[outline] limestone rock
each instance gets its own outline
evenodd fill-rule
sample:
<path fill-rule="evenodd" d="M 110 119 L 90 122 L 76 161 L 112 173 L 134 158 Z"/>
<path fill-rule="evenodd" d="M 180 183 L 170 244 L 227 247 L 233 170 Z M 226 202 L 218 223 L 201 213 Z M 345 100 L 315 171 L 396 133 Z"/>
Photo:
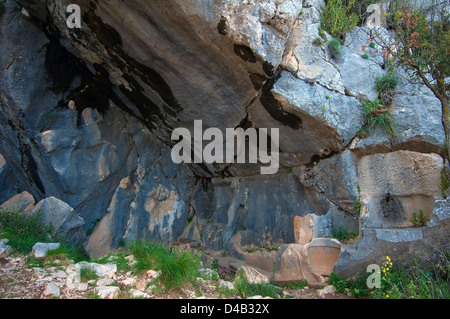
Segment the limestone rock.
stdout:
<path fill-rule="evenodd" d="M 62 236 L 74 242 L 80 242 L 84 240 L 85 234 L 81 227 L 84 223 L 84 221 L 75 211 L 75 210 L 66 203 L 54 197 L 49 197 L 42 200 L 34 207 L 32 214 L 39 212 L 43 213 L 40 218 L 43 223 L 47 225 L 52 225 L 53 235 L 57 237 Z"/>
<path fill-rule="evenodd" d="M 10 253 L 12 251 L 12 247 L 5 244 L 9 241 L 7 239 L 3 239 L 1 240 L 0 241 L 0 257 L 1 259 L 5 259 Z"/>
<path fill-rule="evenodd" d="M 61 292 L 60 291 L 60 287 L 59 289 L 58 285 L 53 282 L 49 282 L 44 285 L 44 290 L 42 294 L 45 297 L 53 297 L 57 298 L 60 297 Z"/>
<path fill-rule="evenodd" d="M 370 155 L 363 157 L 358 163 L 358 180 L 361 191 L 361 199 L 367 209 L 363 215 L 367 227 L 411 227 L 414 213 L 418 214 L 421 208 L 426 217 L 431 218 L 433 212 L 434 200 L 440 196 L 440 173 L 443 166 L 442 158 L 436 154 L 426 154 L 408 151 L 398 151 L 394 153 Z"/>
<path fill-rule="evenodd" d="M 252 267 L 246 266 L 242 266 L 237 270 L 237 274 L 245 280 L 252 284 L 269 283 L 269 279 L 264 275 L 254 268 Z"/>
<path fill-rule="evenodd" d="M 148 294 L 137 289 L 130 289 L 129 291 L 128 289 L 128 294 L 129 294 L 131 298 L 146 299 L 150 298 L 151 296 Z"/>
<path fill-rule="evenodd" d="M 335 287 L 332 285 L 327 285 L 322 289 L 318 290 L 318 294 L 321 298 L 325 298 L 327 294 L 334 294 L 336 291 Z"/>
<path fill-rule="evenodd" d="M 118 297 L 120 292 L 120 288 L 115 286 L 101 286 L 95 288 L 95 291 L 101 299 L 114 299 Z"/>
<path fill-rule="evenodd" d="M 32 248 L 32 253 L 34 257 L 39 259 L 44 258 L 47 256 L 48 251 L 50 251 L 58 249 L 60 247 L 60 243 L 41 243 L 37 242 Z"/>
<path fill-rule="evenodd" d="M 26 191 L 21 193 L 14 196 L 5 202 L 0 206 L 0 209 L 5 210 L 20 210 L 25 212 L 29 212 L 33 210 L 35 206 L 35 201 L 32 195 Z"/>
<path fill-rule="evenodd" d="M 308 243 L 313 239 L 314 233 L 314 223 L 313 225 L 314 218 L 312 215 L 308 215 L 304 217 L 296 216 L 294 219 L 293 224 L 294 222 L 294 227 L 295 243 L 304 245 Z"/>

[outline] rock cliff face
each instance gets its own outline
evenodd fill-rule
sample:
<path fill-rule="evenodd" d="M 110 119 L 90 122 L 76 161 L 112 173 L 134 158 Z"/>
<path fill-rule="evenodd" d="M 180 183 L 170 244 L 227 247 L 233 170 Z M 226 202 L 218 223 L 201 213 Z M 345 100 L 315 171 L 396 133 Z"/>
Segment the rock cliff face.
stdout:
<path fill-rule="evenodd" d="M 444 141 L 439 102 L 427 88 L 406 82 L 400 84 L 393 102 L 398 134 L 393 139 L 380 130 L 361 138 L 358 133 L 365 122 L 359 104 L 375 97 L 374 82 L 377 76 L 386 72 L 380 55 L 372 51 L 369 59 L 361 58 L 360 48 L 368 45 L 368 28 L 358 27 L 349 33 L 340 61 L 333 60 L 325 46 L 313 45 L 320 24 L 321 0 L 203 1 L 169 0 L 102 1 L 72 0 L 6 0 L 6 13 L 0 19 L 0 108 L 0 203 L 22 191 L 29 191 L 37 201 L 53 196 L 70 205 L 84 221 L 83 229 L 87 235 L 85 247 L 93 256 L 113 251 L 128 241 L 146 238 L 172 243 L 181 238 L 197 241 L 212 249 L 224 249 L 233 244 L 232 238 L 241 231 L 250 243 L 262 247 L 271 247 L 294 242 L 293 220 L 295 216 L 316 215 L 315 237 L 330 237 L 334 226 L 341 225 L 359 232 L 360 238 L 356 245 L 344 247 L 337 269 L 346 275 L 382 258 L 390 244 L 402 246 L 398 255 L 405 258 L 421 254 L 401 245 L 420 242 L 430 259 L 435 252 L 426 243 L 441 247 L 448 244 L 449 213 L 445 201 L 441 201 L 440 172 L 444 165 L 439 153 Z M 261 175 L 258 164 L 175 164 L 171 158 L 171 132 L 178 127 L 193 129 L 194 120 L 201 120 L 205 128 L 279 128 L 280 169 L 276 175 Z M 68 4 L 77 4 L 81 7 L 82 28 L 67 28 Z M 433 221 L 424 229 L 410 229 L 412 215 L 420 209 Z M 363 204 L 359 212 L 354 208 L 355 201 Z M 421 236 L 408 236 L 419 231 Z"/>

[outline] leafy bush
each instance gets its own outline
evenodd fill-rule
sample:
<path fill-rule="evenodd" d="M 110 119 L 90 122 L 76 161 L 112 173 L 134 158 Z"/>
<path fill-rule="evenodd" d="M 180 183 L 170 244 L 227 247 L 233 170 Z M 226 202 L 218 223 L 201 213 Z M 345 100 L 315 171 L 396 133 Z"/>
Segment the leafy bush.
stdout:
<path fill-rule="evenodd" d="M 359 21 L 359 16 L 354 13 L 356 6 L 356 0 L 328 0 L 321 16 L 321 25 L 332 37 L 339 38 L 343 40 L 345 37 L 345 33 L 349 31 L 358 25 Z"/>
<path fill-rule="evenodd" d="M 393 117 L 389 110 L 383 106 L 379 99 L 374 99 L 376 100 L 362 104 L 362 108 L 363 114 L 366 120 L 366 129 L 371 131 L 377 126 L 381 127 L 387 134 L 391 136 L 395 136 L 395 122 Z"/>
<path fill-rule="evenodd" d="M 339 39 L 333 38 L 328 43 L 328 48 L 332 58 L 335 59 L 339 59 L 342 55 L 341 42 Z"/>

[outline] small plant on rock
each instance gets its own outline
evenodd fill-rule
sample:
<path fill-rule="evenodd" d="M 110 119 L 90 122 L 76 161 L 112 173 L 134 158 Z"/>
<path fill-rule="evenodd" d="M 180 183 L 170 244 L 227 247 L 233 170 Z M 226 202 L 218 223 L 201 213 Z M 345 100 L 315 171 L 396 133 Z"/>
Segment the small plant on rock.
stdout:
<path fill-rule="evenodd" d="M 429 221 L 430 219 L 426 217 L 425 217 L 424 213 L 422 209 L 419 210 L 419 214 L 418 217 L 415 211 L 413 214 L 413 218 L 411 222 L 412 222 L 415 227 L 422 227 L 426 225 Z"/>
<path fill-rule="evenodd" d="M 386 73 L 382 76 L 377 77 L 375 84 L 375 89 L 377 90 L 379 98 L 383 105 L 387 107 L 392 103 L 393 98 L 395 95 L 395 90 L 398 83 L 398 77 L 396 72 L 394 68 L 390 67 Z"/>
<path fill-rule="evenodd" d="M 388 108 L 384 107 L 383 103 L 378 99 L 373 100 L 375 101 L 370 101 L 366 103 L 362 104 L 361 109 L 362 107 L 363 114 L 366 120 L 366 128 L 370 131 L 374 129 L 377 126 L 381 127 L 389 136 L 395 136 L 395 122 L 393 117 Z"/>
<path fill-rule="evenodd" d="M 336 60 L 340 58 L 341 58 L 342 54 L 341 43 L 340 39 L 334 38 L 328 42 L 328 49 L 332 58 Z"/>

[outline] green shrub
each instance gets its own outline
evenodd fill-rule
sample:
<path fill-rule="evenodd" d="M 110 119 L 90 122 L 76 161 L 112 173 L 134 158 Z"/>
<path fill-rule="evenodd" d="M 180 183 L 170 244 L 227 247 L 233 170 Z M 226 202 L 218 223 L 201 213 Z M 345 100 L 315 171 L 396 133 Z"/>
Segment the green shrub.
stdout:
<path fill-rule="evenodd" d="M 366 53 L 361 56 L 363 59 L 369 59 L 369 55 Z"/>
<path fill-rule="evenodd" d="M 349 31 L 358 25 L 359 21 L 359 16 L 351 11 L 355 11 L 356 6 L 356 0 L 328 0 L 321 16 L 321 24 L 324 29 L 333 37 L 343 39 L 345 38 L 345 33 Z"/>
<path fill-rule="evenodd" d="M 377 77 L 375 83 L 375 89 L 377 90 L 379 98 L 384 105 L 387 106 L 391 103 L 394 96 L 396 87 L 398 83 L 398 77 L 395 68 L 389 68 L 387 72 L 382 76 Z"/>
<path fill-rule="evenodd" d="M 131 251 L 136 260 L 136 264 L 134 266 L 135 270 L 139 273 L 150 269 L 161 270 L 161 274 L 159 278 L 160 282 L 168 289 L 175 288 L 181 288 L 186 282 L 194 283 L 199 274 L 198 270 L 200 263 L 200 258 L 196 255 L 186 252 L 169 251 L 161 244 L 157 244 L 145 242 L 131 243 Z"/>
<path fill-rule="evenodd" d="M 95 280 L 98 279 L 98 276 L 95 270 L 90 268 L 81 268 L 80 271 L 80 278 L 81 282 L 87 282 L 91 280 Z"/>
<path fill-rule="evenodd" d="M 312 43 L 315 45 L 320 46 L 324 43 L 324 41 L 321 37 L 317 37 Z"/>
<path fill-rule="evenodd" d="M 338 59 L 342 56 L 341 41 L 335 37 L 328 42 L 328 49 L 332 58 L 334 59 Z"/>
<path fill-rule="evenodd" d="M 394 266 L 389 257 L 386 257 L 387 261 L 381 268 L 381 288 L 372 290 L 370 294 L 371 298 L 382 299 L 448 299 L 450 296 L 450 287 L 448 281 L 448 272 L 450 268 L 449 257 L 448 252 L 441 255 L 439 263 L 430 269 L 424 269 L 418 266 L 418 264 L 415 260 L 412 265 L 408 267 L 400 267 Z"/>
<path fill-rule="evenodd" d="M 250 283 L 240 275 L 235 282 L 235 288 L 234 293 L 240 295 L 244 298 L 248 298 L 249 297 L 258 295 L 264 297 L 270 297 L 274 299 L 279 299 L 279 294 L 282 289 L 270 283 L 262 283 L 254 284 Z"/>
<path fill-rule="evenodd" d="M 332 235 L 332 237 L 338 239 L 339 241 L 344 243 L 353 239 L 357 238 L 359 234 L 355 231 L 346 229 L 344 226 L 335 226 L 337 225 L 333 226 Z"/>
<path fill-rule="evenodd" d="M 22 210 L 0 210 L 0 223 L 2 232 L 4 237 L 8 238 L 8 243 L 13 249 L 13 251 L 27 254 L 31 252 L 33 246 L 38 242 L 47 242 L 51 237 L 51 227 L 44 225 L 40 220 L 42 213 L 37 211 L 35 214 L 27 214 Z"/>
<path fill-rule="evenodd" d="M 369 296 L 370 291 L 367 285 L 367 276 L 361 274 L 357 275 L 355 280 L 348 281 L 343 279 L 335 273 L 331 273 L 331 274 L 328 280 L 328 284 L 333 285 L 338 293 L 346 294 L 349 292 L 357 298 L 364 298 Z"/>
<path fill-rule="evenodd" d="M 419 210 L 419 213 L 418 217 L 415 211 L 413 214 L 413 218 L 411 222 L 416 227 L 421 227 L 426 226 L 430 219 L 424 216 L 424 213 L 422 209 Z"/>
<path fill-rule="evenodd" d="M 382 128 L 387 134 L 391 136 L 395 136 L 395 122 L 393 117 L 389 110 L 385 108 L 379 99 L 362 104 L 361 106 L 366 122 L 366 129 L 371 131 L 378 126 Z"/>

